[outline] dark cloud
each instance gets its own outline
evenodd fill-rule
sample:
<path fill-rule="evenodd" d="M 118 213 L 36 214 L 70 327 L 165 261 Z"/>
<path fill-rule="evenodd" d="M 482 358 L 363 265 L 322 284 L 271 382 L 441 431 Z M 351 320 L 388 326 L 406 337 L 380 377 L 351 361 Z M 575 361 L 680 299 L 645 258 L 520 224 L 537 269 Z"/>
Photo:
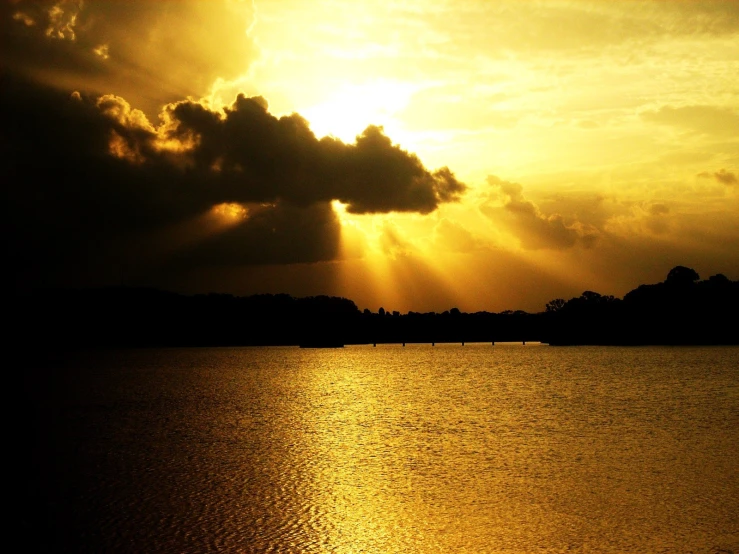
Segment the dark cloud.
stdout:
<path fill-rule="evenodd" d="M 209 174 L 209 178 L 219 180 L 219 195 L 226 195 L 228 201 L 271 201 L 279 198 L 299 205 L 320 201 L 341 200 L 351 213 L 373 213 L 399 211 L 431 212 L 441 203 L 456 200 L 465 188 L 446 167 L 430 173 L 415 155 L 410 154 L 392 143 L 379 127 L 369 126 L 351 146 L 331 137 L 318 140 L 312 132 L 307 121 L 297 114 L 277 118 L 269 113 L 265 99 L 240 96 L 223 116 L 197 103 L 183 101 L 168 110 L 168 136 L 179 141 L 194 140 L 195 146 L 183 156 L 190 161 L 195 169 Z"/>
<path fill-rule="evenodd" d="M 174 264 L 186 267 L 201 266 L 233 266 L 259 264 L 287 264 L 334 260 L 339 254 L 340 224 L 330 204 L 325 202 L 317 202 L 305 207 L 299 207 L 286 203 L 263 206 L 257 205 L 251 208 L 241 224 L 229 227 L 223 232 L 209 236 L 192 248 L 181 251 L 173 257 Z"/>
<path fill-rule="evenodd" d="M 109 95 L 98 98 L 58 92 L 5 71 L 0 86 L 2 177 L 5 185 L 6 237 L 10 237 L 10 255 L 19 280 L 31 280 L 33 284 L 135 282 L 148 283 L 156 277 L 201 265 L 291 264 L 337 259 L 340 227 L 330 201 L 339 200 L 353 213 L 404 211 L 429 213 L 441 203 L 455 200 L 466 188 L 445 168 L 431 173 L 417 157 L 395 146 L 379 127 L 370 127 L 350 145 L 329 137 L 318 140 L 298 114 L 279 118 L 269 114 L 265 99 L 240 97 L 221 114 L 191 100 L 169 105 L 158 128 L 120 97 Z"/>
<path fill-rule="evenodd" d="M 698 174 L 698 177 L 713 179 L 722 184 L 729 186 L 735 185 L 739 184 L 739 178 L 737 178 L 737 175 L 725 169 L 721 169 L 716 172 L 702 172 Z"/>
<path fill-rule="evenodd" d="M 578 244 L 587 248 L 594 246 L 601 234 L 594 226 L 585 224 L 573 218 L 566 218 L 559 214 L 545 215 L 533 202 L 527 201 L 523 195 L 523 188 L 520 184 L 504 181 L 494 176 L 489 176 L 487 180 L 493 189 L 493 195 L 498 204 L 502 201 L 502 207 L 496 206 L 493 202 L 488 202 L 481 206 L 481 211 L 492 220 L 509 228 L 521 242 L 522 246 L 527 249 L 564 249 L 571 248 Z"/>

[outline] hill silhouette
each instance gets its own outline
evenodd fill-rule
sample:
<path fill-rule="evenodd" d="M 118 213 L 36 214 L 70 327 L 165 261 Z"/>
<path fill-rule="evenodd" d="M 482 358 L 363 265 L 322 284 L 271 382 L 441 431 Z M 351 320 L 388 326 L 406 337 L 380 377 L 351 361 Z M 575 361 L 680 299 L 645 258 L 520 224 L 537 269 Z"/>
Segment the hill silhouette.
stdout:
<path fill-rule="evenodd" d="M 679 265 L 669 272 L 664 282 L 639 286 L 621 299 L 587 290 L 578 298 L 552 300 L 541 313 L 519 311 L 462 313 L 456 307 L 442 313 L 362 311 L 350 299 L 326 296 L 295 298 L 286 294 L 266 294 L 242 297 L 225 294 L 185 295 L 148 288 L 117 287 L 90 289 L 38 290 L 15 297 L 11 311 L 16 346 L 27 348 L 62 348 L 248 345 L 338 346 L 338 344 L 539 341 L 555 345 L 595 344 L 603 345 L 680 344 L 739 344 L 735 323 L 739 308 L 739 283 L 719 274 L 701 281 L 696 271 Z"/>

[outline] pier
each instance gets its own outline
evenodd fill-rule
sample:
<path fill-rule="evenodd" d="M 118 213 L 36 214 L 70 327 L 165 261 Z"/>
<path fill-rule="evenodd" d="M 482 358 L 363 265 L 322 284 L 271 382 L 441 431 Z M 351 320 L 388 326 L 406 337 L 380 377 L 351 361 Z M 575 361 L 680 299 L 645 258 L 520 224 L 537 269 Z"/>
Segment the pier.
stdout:
<path fill-rule="evenodd" d="M 526 344 L 539 346 L 540 345 L 548 345 L 548 343 L 543 341 L 526 339 L 526 340 L 484 341 L 429 341 L 375 341 L 371 343 L 373 347 L 377 347 L 377 345 L 400 345 L 405 348 L 407 344 L 413 344 L 418 345 L 425 344 L 429 344 L 434 348 L 436 345 L 459 344 L 464 347 L 468 342 L 472 342 L 472 344 L 485 344 L 489 343 L 492 346 L 499 345 L 519 345 L 526 346 Z"/>

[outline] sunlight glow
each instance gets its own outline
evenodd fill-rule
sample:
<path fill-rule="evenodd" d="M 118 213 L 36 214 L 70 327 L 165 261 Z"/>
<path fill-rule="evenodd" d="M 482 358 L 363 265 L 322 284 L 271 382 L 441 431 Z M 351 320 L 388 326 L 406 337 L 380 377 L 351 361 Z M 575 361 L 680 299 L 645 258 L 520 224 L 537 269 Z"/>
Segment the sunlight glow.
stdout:
<path fill-rule="evenodd" d="M 248 211 L 246 207 L 238 203 L 222 203 L 212 207 L 211 212 L 223 222 L 233 224 L 237 223 L 245 219 L 248 215 Z"/>
<path fill-rule="evenodd" d="M 396 114 L 406 106 L 417 86 L 397 81 L 373 81 L 375 82 L 345 84 L 325 98 L 322 102 L 302 108 L 298 111 L 308 120 L 314 133 L 319 137 L 330 135 L 350 144 L 369 125 L 387 126 L 393 124 Z"/>
<path fill-rule="evenodd" d="M 342 261 L 340 265 L 339 280 L 343 295 L 357 300 L 359 304 L 375 311 L 382 306 L 387 310 L 405 313 L 421 304 L 422 299 L 434 296 L 437 310 L 443 311 L 456 306 L 473 305 L 478 298 L 481 288 L 460 287 L 460 282 L 467 282 L 471 276 L 465 262 L 468 258 L 457 255 L 453 258 L 459 260 L 453 273 L 445 270 L 450 254 L 440 250 L 435 240 L 430 238 L 433 234 L 434 219 L 415 214 L 399 213 L 356 215 L 347 212 L 345 204 L 334 200 L 332 206 L 341 224 L 341 241 Z"/>
<path fill-rule="evenodd" d="M 228 106 L 238 92 L 266 97 L 275 117 L 297 113 L 307 120 L 316 137 L 331 136 L 351 144 L 370 125 L 381 126 L 393 143 L 417 156 L 428 169 L 448 166 L 469 188 L 459 203 L 443 204 L 426 216 L 402 213 L 352 215 L 340 201 L 331 203 L 341 228 L 341 255 L 336 265 L 342 294 L 371 309 L 448 309 L 457 303 L 464 310 L 540 309 L 555 296 L 578 295 L 582 288 L 624 293 L 633 282 L 632 273 L 651 268 L 652 261 L 626 267 L 621 248 L 648 250 L 656 239 L 673 252 L 690 249 L 677 219 L 693 204 L 696 216 L 736 207 L 736 159 L 726 147 L 727 128 L 735 121 L 736 98 L 725 91 L 736 66 L 736 40 L 730 48 L 724 33 L 700 35 L 707 79 L 700 89 L 681 85 L 685 75 L 693 71 L 695 39 L 674 26 L 673 31 L 647 38 L 634 28 L 625 27 L 615 35 L 592 35 L 593 25 L 624 14 L 650 25 L 678 15 L 679 10 L 650 9 L 637 13 L 605 3 L 558 3 L 554 9 L 545 3 L 503 2 L 505 9 L 489 2 L 427 4 L 420 2 L 284 2 L 264 3 L 252 31 L 261 55 L 241 76 L 225 76 L 213 84 L 208 106 Z M 520 198 L 497 197 L 487 178 L 492 175 L 521 186 Z M 573 244 L 557 239 L 557 229 L 566 235 L 572 231 L 597 229 L 601 238 L 595 246 L 584 242 L 580 232 Z M 672 212 L 653 217 L 648 206 L 671 203 Z M 702 194 L 713 183 L 717 196 Z M 648 68 L 661 67 L 657 81 Z M 695 21 L 685 4 L 685 21 Z M 644 52 L 644 39 L 657 49 Z M 704 175 L 699 186 L 692 184 L 696 175 Z"/>
<path fill-rule="evenodd" d="M 343 203 L 339 200 L 335 200 L 331 202 L 333 210 L 340 222 L 342 226 L 351 225 L 356 225 L 356 221 L 353 220 L 351 216 L 347 211 L 347 204 Z"/>

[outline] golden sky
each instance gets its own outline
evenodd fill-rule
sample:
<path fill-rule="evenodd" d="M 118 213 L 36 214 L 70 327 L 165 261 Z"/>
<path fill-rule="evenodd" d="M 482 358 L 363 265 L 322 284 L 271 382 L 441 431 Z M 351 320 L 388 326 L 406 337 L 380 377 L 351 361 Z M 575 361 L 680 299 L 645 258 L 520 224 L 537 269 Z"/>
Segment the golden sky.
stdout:
<path fill-rule="evenodd" d="M 739 1 L 473 0 L 292 0 L 44 1 L 13 0 L 2 7 L 4 110 L 18 121 L 3 133 L 6 172 L 22 191 L 10 202 L 20 278 L 46 284 L 146 284 L 186 292 L 325 294 L 349 297 L 361 308 L 413 311 L 541 309 L 550 298 L 576 296 L 586 289 L 621 296 L 641 283 L 660 282 L 674 265 L 692 266 L 704 278 L 717 273 L 739 277 Z M 50 190 L 28 192 L 32 171 Z"/>

